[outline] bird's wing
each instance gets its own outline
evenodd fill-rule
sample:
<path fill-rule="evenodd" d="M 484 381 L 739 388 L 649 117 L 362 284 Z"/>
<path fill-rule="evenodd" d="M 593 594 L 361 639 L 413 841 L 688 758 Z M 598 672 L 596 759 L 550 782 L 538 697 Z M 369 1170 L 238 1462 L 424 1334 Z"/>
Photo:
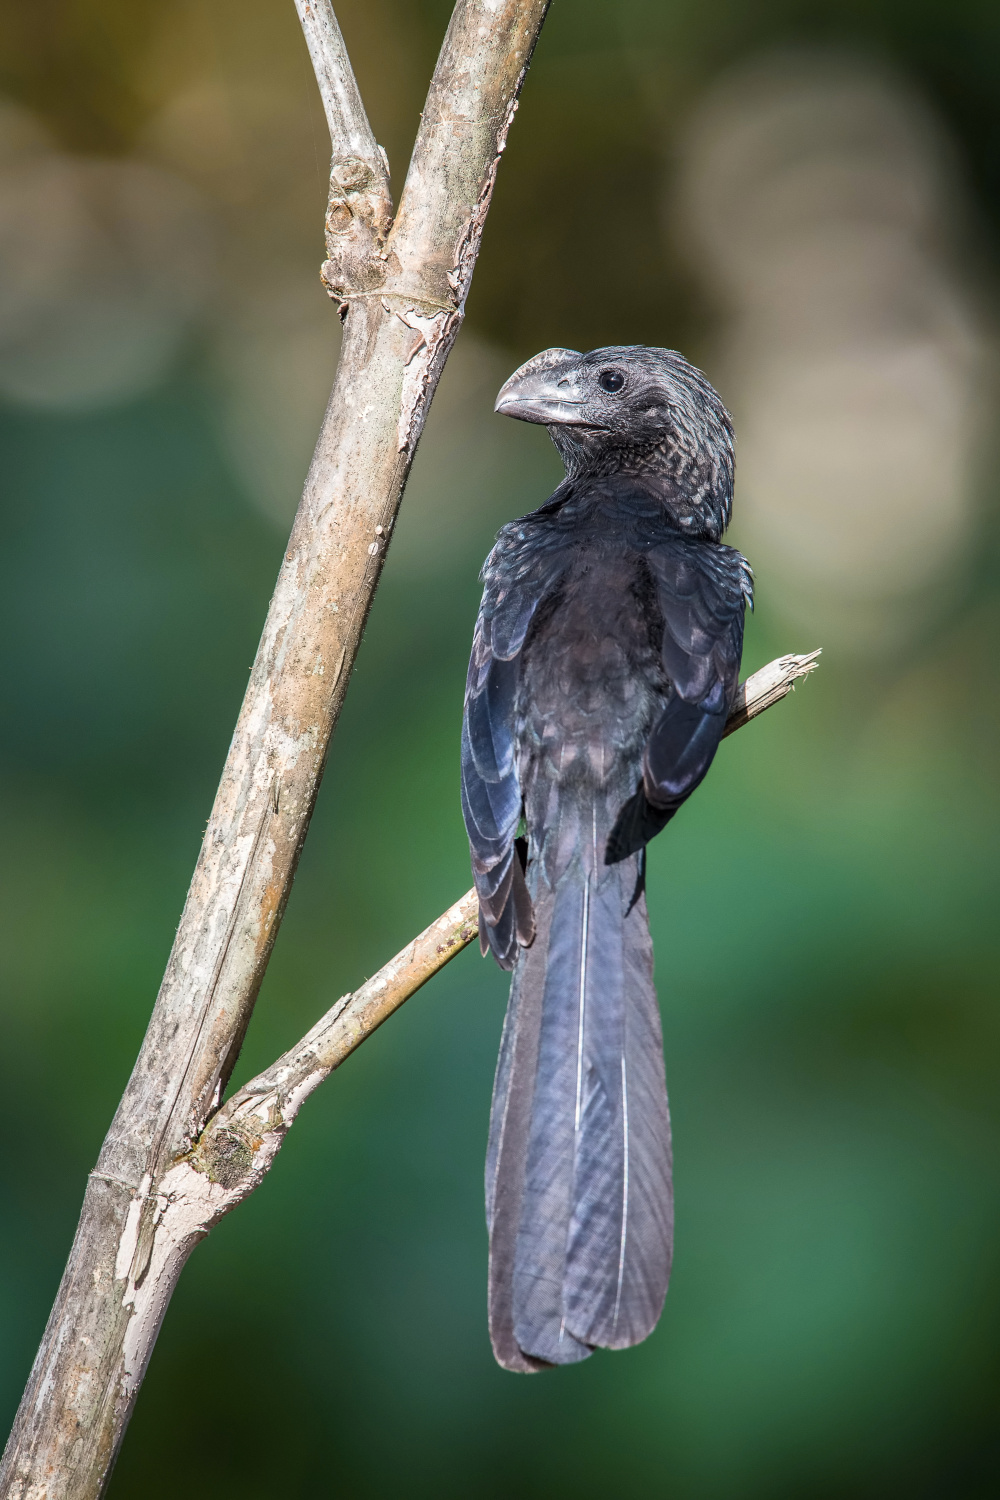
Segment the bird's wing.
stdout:
<path fill-rule="evenodd" d="M 525 549 L 523 532 L 516 523 L 503 529 L 484 569 L 484 594 L 477 621 L 467 681 L 461 745 L 463 814 L 470 843 L 473 873 L 480 901 L 480 935 L 483 951 L 490 947 L 503 968 L 512 968 L 518 944 L 530 944 L 534 931 L 530 902 L 515 841 L 522 810 L 522 796 L 517 774 L 514 716 L 524 642 L 539 604 L 555 583 L 560 569 L 550 553 Z"/>
<path fill-rule="evenodd" d="M 622 810 L 608 843 L 607 858 L 610 864 L 639 849 L 662 828 L 705 777 L 717 749 L 737 690 L 742 649 L 745 606 L 752 603 L 752 576 L 744 558 L 733 548 L 672 538 L 653 547 L 645 554 L 663 623 L 662 660 L 670 697 L 648 740 L 644 754 L 642 785 Z"/>

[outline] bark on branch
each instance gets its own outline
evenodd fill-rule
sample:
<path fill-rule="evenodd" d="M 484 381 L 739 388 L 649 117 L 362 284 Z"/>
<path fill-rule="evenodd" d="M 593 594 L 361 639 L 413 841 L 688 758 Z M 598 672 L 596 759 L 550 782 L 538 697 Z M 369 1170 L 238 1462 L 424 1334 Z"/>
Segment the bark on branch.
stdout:
<path fill-rule="evenodd" d="M 325 280 L 347 318 L 337 375 L 172 952 L 140 1055 L 87 1188 L 74 1244 L 0 1471 L 0 1495 L 18 1500 L 89 1500 L 103 1491 L 173 1286 L 200 1229 L 196 1215 L 188 1232 L 168 1214 L 162 1183 L 191 1150 L 221 1098 L 240 1049 L 280 921 L 426 409 L 461 322 L 497 168 L 548 0 L 458 0 L 438 61 L 394 224 L 386 168 L 370 130 L 329 0 L 297 0 L 331 126 L 333 159 Z"/>
<path fill-rule="evenodd" d="M 376 288 L 382 281 L 381 253 L 393 219 L 387 158 L 376 143 L 356 83 L 336 17 L 329 3 L 295 0 L 330 129 L 333 152 L 326 226 L 328 258 L 323 267 L 323 281 L 345 310 L 352 294 Z"/>

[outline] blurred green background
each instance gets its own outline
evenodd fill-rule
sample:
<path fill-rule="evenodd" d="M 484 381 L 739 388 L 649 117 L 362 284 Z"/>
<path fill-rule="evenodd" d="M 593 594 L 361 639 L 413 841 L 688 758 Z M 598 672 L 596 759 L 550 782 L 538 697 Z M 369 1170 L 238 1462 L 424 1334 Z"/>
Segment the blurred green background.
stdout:
<path fill-rule="evenodd" d="M 645 1346 L 530 1380 L 497 1370 L 486 1337 L 482 1160 L 506 979 L 471 951 L 454 962 L 309 1102 L 267 1182 L 194 1253 L 169 1312 L 110 1491 L 120 1496 L 670 1496 L 680 1500 L 828 1500 L 997 1494 L 1000 1213 L 996 889 L 998 840 L 996 302 L 1000 222 L 1000 10 L 976 0 L 557 0 L 543 33 L 502 169 L 464 328 L 427 425 L 283 929 L 236 1078 L 262 1067 L 470 884 L 456 785 L 460 707 L 481 562 L 501 521 L 541 503 L 560 473 L 544 433 L 491 416 L 495 389 L 538 348 L 635 341 L 679 347 L 707 369 L 738 419 L 737 540 L 758 572 L 745 665 L 823 645 L 822 670 L 787 702 L 723 746 L 708 783 L 653 848 L 649 886 L 676 1141 L 677 1256 L 665 1317 Z M 12 1416 L 70 1244 L 83 1187 L 144 1032 L 232 729 L 336 357 L 337 319 L 317 280 L 329 144 L 291 0 L 4 0 L 0 8 L 0 651 L 2 655 L 2 1072 L 8 1124 L 0 1181 L 0 1400 Z M 441 0 L 347 0 L 337 8 L 397 192 L 449 7 Z"/>

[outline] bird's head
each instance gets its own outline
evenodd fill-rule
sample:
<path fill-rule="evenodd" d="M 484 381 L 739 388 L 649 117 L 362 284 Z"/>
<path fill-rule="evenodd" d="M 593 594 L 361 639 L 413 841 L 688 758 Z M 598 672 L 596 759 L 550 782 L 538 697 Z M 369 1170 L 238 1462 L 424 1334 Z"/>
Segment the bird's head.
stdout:
<path fill-rule="evenodd" d="M 553 348 L 536 355 L 513 374 L 502 387 L 494 409 L 499 413 L 546 426 L 571 477 L 620 473 L 637 476 L 663 492 L 664 501 L 677 523 L 690 535 L 719 539 L 730 520 L 734 473 L 733 428 L 729 414 L 706 377 L 675 351 L 641 346 L 614 346 L 585 353 Z"/>

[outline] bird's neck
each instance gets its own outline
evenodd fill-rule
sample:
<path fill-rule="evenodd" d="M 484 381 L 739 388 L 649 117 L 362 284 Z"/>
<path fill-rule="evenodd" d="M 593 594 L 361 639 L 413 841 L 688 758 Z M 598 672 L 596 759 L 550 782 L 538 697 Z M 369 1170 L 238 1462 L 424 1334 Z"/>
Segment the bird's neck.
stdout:
<path fill-rule="evenodd" d="M 707 456 L 701 462 L 667 446 L 665 442 L 641 446 L 609 443 L 607 435 L 583 428 L 553 427 L 548 429 L 565 465 L 567 478 L 576 490 L 590 480 L 604 482 L 620 478 L 624 484 L 637 485 L 660 503 L 682 535 L 718 541 L 728 525 L 731 508 L 731 473 L 720 472 Z"/>

